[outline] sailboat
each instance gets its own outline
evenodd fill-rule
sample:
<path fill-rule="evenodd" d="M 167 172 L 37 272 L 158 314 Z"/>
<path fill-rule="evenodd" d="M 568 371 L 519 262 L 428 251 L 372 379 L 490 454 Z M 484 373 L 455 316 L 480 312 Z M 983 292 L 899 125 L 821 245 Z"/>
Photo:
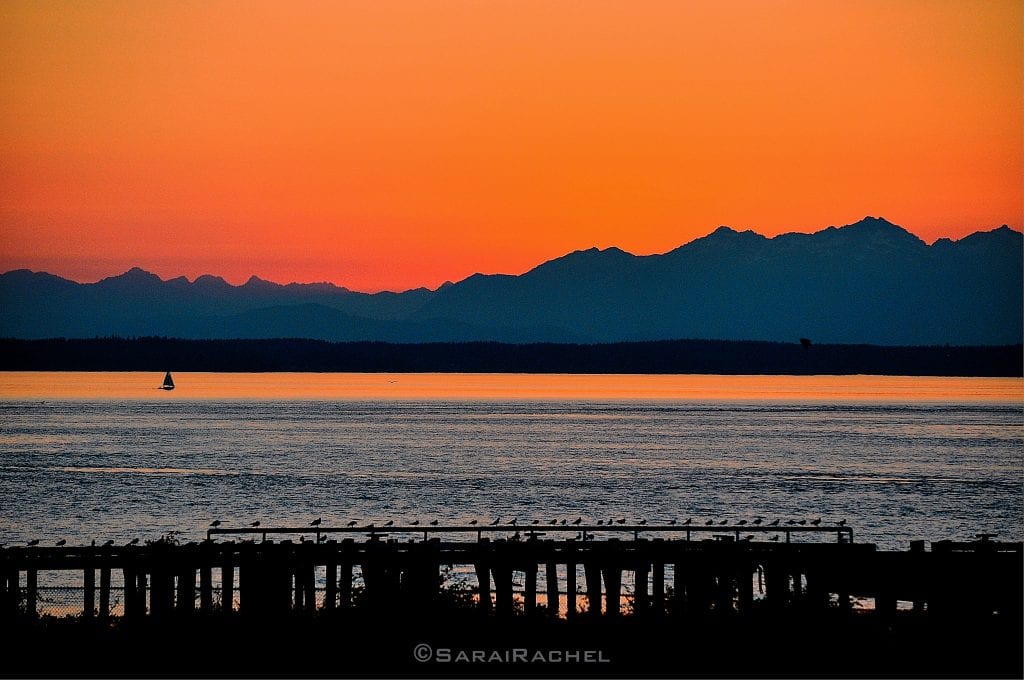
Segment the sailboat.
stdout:
<path fill-rule="evenodd" d="M 170 372 L 168 371 L 165 376 L 162 385 L 160 389 L 167 390 L 174 390 L 175 386 Z"/>

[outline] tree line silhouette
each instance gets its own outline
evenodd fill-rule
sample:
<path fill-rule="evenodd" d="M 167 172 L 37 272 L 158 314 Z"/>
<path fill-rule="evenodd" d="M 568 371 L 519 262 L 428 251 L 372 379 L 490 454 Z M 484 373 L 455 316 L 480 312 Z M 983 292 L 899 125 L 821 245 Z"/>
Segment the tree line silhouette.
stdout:
<path fill-rule="evenodd" d="M 315 372 L 442 372 L 708 374 L 847 374 L 965 376 L 1024 376 L 1024 346 L 897 346 L 818 344 L 796 339 L 791 343 L 747 341 L 683 340 L 597 344 L 510 344 L 491 342 L 404 344 L 377 342 L 330 342 L 304 339 L 196 340 L 155 337 L 83 339 L 0 339 L 0 370 L 22 370 L 263 372 L 284 371 Z"/>

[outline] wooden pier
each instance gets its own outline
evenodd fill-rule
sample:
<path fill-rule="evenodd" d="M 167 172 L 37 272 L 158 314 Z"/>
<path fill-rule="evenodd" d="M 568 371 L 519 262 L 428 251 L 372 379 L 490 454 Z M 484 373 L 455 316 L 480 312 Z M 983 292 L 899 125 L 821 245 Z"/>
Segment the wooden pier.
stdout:
<path fill-rule="evenodd" d="M 574 665 L 568 672 L 589 677 L 680 675 L 762 677 L 766 675 L 1021 676 L 1023 544 L 990 540 L 914 542 L 907 551 L 879 551 L 874 545 L 855 543 L 849 527 L 668 527 L 601 525 L 561 527 L 284 527 L 211 530 L 206 541 L 176 545 L 172 540 L 129 546 L 21 547 L 0 549 L 0 644 L 6 643 L 8 666 L 23 676 L 265 676 L 319 675 L 408 676 L 563 675 L 563 666 L 498 666 L 425 664 L 416 649 L 480 651 L 538 650 L 611 659 L 608 665 Z M 74 582 L 79 604 L 59 618 L 45 602 L 53 581 Z M 456 584 L 444 579 L 453 569 L 461 576 Z M 201 667 L 193 650 L 205 649 Z"/>
<path fill-rule="evenodd" d="M 442 565 L 450 565 L 475 576 L 463 599 L 491 617 L 523 615 L 614 617 L 623 616 L 623 576 L 629 576 L 628 613 L 637 617 L 688 616 L 786 609 L 851 611 L 854 601 L 870 600 L 875 616 L 890 616 L 899 606 L 927 615 L 1021 616 L 1022 544 L 995 542 L 986 536 L 971 542 L 914 543 L 907 552 L 878 551 L 874 545 L 853 543 L 849 527 L 800 528 L 593 526 L 552 529 L 536 527 L 367 527 L 321 528 L 211 529 L 207 541 L 178 545 L 160 542 L 139 546 L 0 548 L 0 611 L 7 620 L 39 616 L 40 573 L 81 572 L 82 618 L 107 619 L 111 614 L 112 573 L 122 585 L 121 614 L 125 620 L 228 613 L 249 616 L 360 610 L 429 612 L 443 601 Z M 775 538 L 785 532 L 835 539 L 827 542 L 763 540 L 769 531 Z M 317 534 L 315 541 L 267 540 L 284 534 Z M 253 536 L 260 540 L 219 541 L 214 538 Z"/>

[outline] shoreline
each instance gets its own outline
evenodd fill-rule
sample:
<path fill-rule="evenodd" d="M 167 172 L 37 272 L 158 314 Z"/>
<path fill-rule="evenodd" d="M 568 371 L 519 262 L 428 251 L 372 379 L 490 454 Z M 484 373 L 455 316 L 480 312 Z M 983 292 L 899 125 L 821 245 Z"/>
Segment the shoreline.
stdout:
<path fill-rule="evenodd" d="M 226 339 L 114 338 L 84 339 L 0 339 L 0 371 L 156 371 L 211 372 L 446 373 L 696 375 L 848 375 L 986 377 L 1024 377 L 1024 345 L 982 346 L 890 346 L 847 344 L 811 344 L 752 341 L 674 340 L 591 344 L 512 344 L 492 342 L 401 344 L 378 342 L 331 342 L 302 339 Z"/>

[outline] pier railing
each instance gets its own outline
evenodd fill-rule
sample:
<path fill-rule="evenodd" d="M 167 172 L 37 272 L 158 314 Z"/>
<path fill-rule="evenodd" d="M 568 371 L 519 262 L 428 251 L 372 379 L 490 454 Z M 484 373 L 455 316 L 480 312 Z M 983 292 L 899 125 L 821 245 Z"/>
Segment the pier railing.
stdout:
<path fill-rule="evenodd" d="M 52 612 L 45 603 L 56 587 L 80 592 L 82 619 L 167 620 L 195 616 L 253 616 L 381 614 L 409 611 L 425 616 L 454 607 L 467 608 L 489 617 L 531 616 L 568 617 L 678 617 L 761 612 L 853 612 L 858 601 L 870 600 L 874 616 L 893 616 L 901 608 L 922 616 L 1021 617 L 1022 543 L 999 543 L 986 536 L 967 542 L 912 543 L 910 551 L 879 552 L 873 544 L 854 544 L 850 527 L 652 526 L 642 525 L 512 526 L 411 526 L 213 528 L 206 542 L 177 545 L 165 540 L 146 545 L 0 548 L 0 618 L 27 621 Z M 312 535 L 313 540 L 267 540 L 287 534 Z M 254 536 L 261 540 L 217 541 L 213 538 Z M 457 572 L 459 585 L 453 589 L 444 576 Z M 829 537 L 830 541 L 790 540 Z"/>
<path fill-rule="evenodd" d="M 853 543 L 853 528 L 845 525 L 822 526 L 730 524 L 694 525 L 665 524 L 659 525 L 637 524 L 615 524 L 601 525 L 528 523 L 524 524 L 429 526 L 409 525 L 349 525 L 337 527 L 310 526 L 296 527 L 215 527 L 207 530 L 207 539 L 220 535 L 259 536 L 264 540 L 269 536 L 286 534 L 302 536 L 313 535 L 318 542 L 332 535 L 362 535 L 370 538 L 420 536 L 426 541 L 432 536 L 463 534 L 474 534 L 479 542 L 484 536 L 510 536 L 516 540 L 543 537 L 559 537 L 569 540 L 585 541 L 627 535 L 636 540 L 658 536 L 690 541 L 694 538 L 705 538 L 709 535 L 717 540 L 752 540 L 758 535 L 772 534 L 770 541 L 784 535 L 786 543 L 790 543 L 794 535 L 821 537 L 834 534 L 838 543 Z"/>

